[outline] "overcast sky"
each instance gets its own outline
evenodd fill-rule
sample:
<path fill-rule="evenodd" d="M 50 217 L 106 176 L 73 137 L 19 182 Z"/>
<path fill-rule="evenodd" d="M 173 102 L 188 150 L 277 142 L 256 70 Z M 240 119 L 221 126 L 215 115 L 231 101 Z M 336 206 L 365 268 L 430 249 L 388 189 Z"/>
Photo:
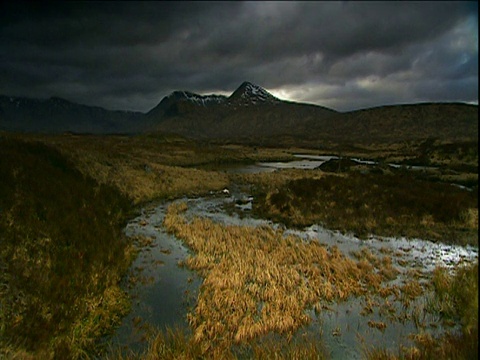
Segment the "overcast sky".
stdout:
<path fill-rule="evenodd" d="M 41 1 L 28 3 L 2 1 L 0 7 L 0 94 L 44 98 L 59 96 L 75 102 L 112 109 L 148 111 L 158 104 L 163 97 L 175 90 L 187 90 L 201 94 L 230 94 L 245 80 L 263 87 L 281 99 L 312 103 L 343 111 L 389 104 L 454 101 L 478 103 L 478 3 L 453 1 L 321 2 L 232 2 L 184 2 L 45 2 Z"/>

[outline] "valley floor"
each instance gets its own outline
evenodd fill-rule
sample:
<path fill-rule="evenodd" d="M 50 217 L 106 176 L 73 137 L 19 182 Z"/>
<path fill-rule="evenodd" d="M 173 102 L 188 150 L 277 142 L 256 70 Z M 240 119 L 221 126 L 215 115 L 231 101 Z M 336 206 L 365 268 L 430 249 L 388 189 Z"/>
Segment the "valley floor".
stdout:
<path fill-rule="evenodd" d="M 123 355 L 113 350 L 107 355 L 98 340 L 117 326 L 128 311 L 128 300 L 119 286 L 134 258 L 135 246 L 121 234 L 122 228 L 135 211 L 154 201 L 198 196 L 238 186 L 254 196 L 252 214 L 297 228 L 319 223 L 330 229 L 368 239 L 368 235 L 419 237 L 430 241 L 478 247 L 478 152 L 476 144 L 423 143 L 324 149 L 270 148 L 193 142 L 180 137 L 160 135 L 137 136 L 21 135 L 2 133 L 0 139 L 2 147 L 0 195 L 1 265 L 5 270 L 1 276 L 0 353 L 9 358 L 79 358 L 99 356 L 156 358 L 243 357 L 268 358 L 281 347 L 285 358 L 311 356 L 328 358 L 323 349 L 310 342 L 278 344 L 258 341 L 272 331 L 288 334 L 304 322 L 304 306 L 296 306 L 287 316 L 272 316 L 279 310 L 278 299 L 292 305 L 304 302 L 313 307 L 320 297 L 332 302 L 349 296 L 350 291 L 382 290 L 376 277 L 393 275 L 386 262 L 364 255 L 357 263 L 344 260 L 342 254 L 322 253 L 321 249 L 300 249 L 265 228 L 251 234 L 244 229 L 223 228 L 202 219 L 187 221 L 182 218 L 182 208 L 170 208 L 165 219 L 165 227 L 188 245 L 196 255 L 185 265 L 199 272 L 206 282 L 189 320 L 194 334 L 154 333 L 148 353 Z M 415 346 L 395 355 L 380 349 L 369 350 L 367 358 L 400 358 L 425 359 L 440 354 L 467 359 L 477 347 L 478 293 L 474 291 L 478 281 L 478 263 L 472 268 L 458 269 L 455 275 L 438 269 L 428 290 L 435 294 L 429 309 L 460 329 L 439 339 L 419 336 Z M 253 164 L 257 162 L 294 160 L 298 153 L 317 155 L 336 155 L 340 157 L 312 170 L 289 169 L 259 174 L 238 174 L 214 170 L 226 164 Z M 242 270 L 222 268 L 222 252 L 212 253 L 218 245 L 227 253 L 257 254 L 258 250 L 267 251 L 272 241 L 280 253 L 264 260 L 275 261 L 266 265 L 275 281 L 257 278 L 248 269 L 249 255 Z M 264 304 L 260 322 L 246 315 L 231 321 L 213 310 L 229 300 L 228 291 L 261 298 Z M 305 263 L 293 260 L 293 248 L 311 255 L 318 253 L 321 258 Z M 250 249 L 236 249 L 237 242 L 230 244 L 225 237 L 257 244 Z M 328 289 L 322 285 L 301 287 L 297 282 L 314 284 L 326 277 L 332 281 Z M 375 166 L 344 161 L 349 156 L 377 162 Z M 411 164 L 429 166 L 429 170 L 414 173 L 406 167 Z M 281 275 L 287 268 L 277 257 L 292 262 L 290 272 Z M 377 274 L 359 288 L 357 278 L 367 279 L 367 274 Z M 250 298 L 241 299 L 242 309 L 248 314 Z M 225 278 L 210 278 L 215 271 L 229 275 Z M 398 169 L 383 165 L 392 162 L 406 165 Z M 80 189 L 71 196 L 64 195 L 73 187 Z M 317 275 L 319 263 L 328 268 Z M 232 281 L 243 285 L 238 289 L 230 287 Z M 419 289 L 411 284 L 410 296 Z M 199 245 L 202 238 L 210 240 Z M 215 295 L 221 287 L 222 296 Z"/>

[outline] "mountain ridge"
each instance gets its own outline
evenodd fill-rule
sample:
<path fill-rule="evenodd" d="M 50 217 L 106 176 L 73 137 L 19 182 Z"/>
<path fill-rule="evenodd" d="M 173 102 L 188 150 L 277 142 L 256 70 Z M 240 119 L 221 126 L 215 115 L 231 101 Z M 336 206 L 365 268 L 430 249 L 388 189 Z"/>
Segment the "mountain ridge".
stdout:
<path fill-rule="evenodd" d="M 192 102 L 184 99 L 171 104 L 168 110 L 161 114 L 148 113 L 149 122 L 156 131 L 174 132 L 184 136 L 200 139 L 217 139 L 237 141 L 259 141 L 271 137 L 276 138 L 287 137 L 299 140 L 306 140 L 311 143 L 326 141 L 343 142 L 381 142 L 404 141 L 431 138 L 471 138 L 478 133 L 478 106 L 460 103 L 420 103 L 380 106 L 346 112 L 341 112 L 317 105 L 280 100 L 257 85 L 244 81 L 227 99 L 207 109 L 198 107 Z"/>
<path fill-rule="evenodd" d="M 202 95 L 185 90 L 177 90 L 162 98 L 156 106 L 146 113 L 130 111 L 108 110 L 100 107 L 78 104 L 62 98 L 37 99 L 0 95 L 0 129 L 6 131 L 37 132 L 120 133 L 167 132 L 198 139 L 258 142 L 262 139 L 286 137 L 317 143 L 324 141 L 357 142 L 396 141 L 424 138 L 478 138 L 478 105 L 459 103 L 417 103 L 379 106 L 346 112 L 341 112 L 319 105 L 281 100 L 258 85 L 245 81 L 229 96 L 212 94 Z"/>
<path fill-rule="evenodd" d="M 51 97 L 47 99 L 41 99 L 0 95 L 0 129 L 7 131 L 54 133 L 69 131 L 83 133 L 109 133 L 128 132 L 136 127 L 136 124 L 143 115 L 143 113 L 120 110 L 108 110 L 101 107 L 80 104 L 58 97 Z"/>

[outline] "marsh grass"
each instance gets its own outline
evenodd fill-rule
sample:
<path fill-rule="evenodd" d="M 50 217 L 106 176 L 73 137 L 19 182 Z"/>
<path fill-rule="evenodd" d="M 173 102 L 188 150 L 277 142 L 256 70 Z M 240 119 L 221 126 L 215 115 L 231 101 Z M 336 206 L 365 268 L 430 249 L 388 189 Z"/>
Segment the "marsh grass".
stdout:
<path fill-rule="evenodd" d="M 398 359 L 424 360 L 429 359 L 453 359 L 466 360 L 478 358 L 478 263 L 459 268 L 453 275 L 446 268 L 436 268 L 431 284 L 434 292 L 433 297 L 427 305 L 426 310 L 439 315 L 447 323 L 459 323 L 461 328 L 448 331 L 437 338 L 427 333 L 418 333 L 411 336 L 416 346 L 409 348 L 402 348 L 396 353 L 382 349 L 365 348 L 364 354 L 369 360 Z"/>
<path fill-rule="evenodd" d="M 290 154 L 303 151 L 223 144 L 219 146 L 191 141 L 172 135 L 116 136 L 64 135 L 13 135 L 1 133 L 0 169 L 0 356 L 13 359 L 88 358 L 101 353 L 97 340 L 111 329 L 128 310 L 129 301 L 117 283 L 135 255 L 134 249 L 120 231 L 132 207 L 158 198 L 171 199 L 179 196 L 202 194 L 228 186 L 230 181 L 240 181 L 254 191 L 255 213 L 296 226 L 319 222 L 333 228 L 366 236 L 370 233 L 425 237 L 437 240 L 459 239 L 464 243 L 478 243 L 478 212 L 477 188 L 467 196 L 451 187 L 399 172 L 385 172 L 365 175 L 349 172 L 330 174 L 320 171 L 287 170 L 269 174 L 236 176 L 198 168 L 210 164 L 292 159 Z M 173 330 L 152 336 L 149 350 L 141 355 L 130 353 L 126 358 L 283 358 L 288 359 L 325 358 L 320 345 L 316 341 L 297 342 L 289 341 L 298 328 L 309 321 L 304 309 L 314 308 L 318 313 L 331 301 L 342 301 L 351 296 L 364 296 L 366 313 L 377 306 L 372 293 L 385 297 L 384 311 L 391 314 L 390 297 L 403 299 L 406 305 L 412 303 L 419 292 L 419 283 L 399 287 L 385 286 L 384 282 L 394 279 L 397 273 L 387 253 L 383 258 L 361 252 L 356 260 L 348 259 L 335 248 L 328 249 L 314 243 L 306 243 L 269 228 L 222 227 L 205 219 L 185 220 L 181 204 L 171 208 L 165 221 L 170 230 L 186 241 L 195 253 L 183 264 L 196 270 L 205 278 L 195 310 L 188 315 L 194 336 Z M 444 314 L 446 322 L 462 321 L 462 333 L 434 339 L 426 335 L 414 335 L 419 346 L 403 351 L 403 358 L 469 358 L 478 345 L 478 300 L 471 291 L 471 274 L 459 281 L 439 272 L 434 282 L 441 299 L 430 303 L 430 311 Z M 439 180 L 460 181 L 473 186 L 478 183 L 478 152 L 476 144 L 455 145 L 432 142 L 338 147 L 336 153 L 391 162 L 442 164 L 446 169 Z M 396 356 L 380 349 L 372 357 Z M 272 332 L 286 341 L 268 342 Z M 370 323 L 381 332 L 382 323 Z"/>
<path fill-rule="evenodd" d="M 228 145 L 218 146 L 186 139 L 177 135 L 155 134 L 134 136 L 66 135 L 24 135 L 20 137 L 29 141 L 42 142 L 56 148 L 68 158 L 72 160 L 83 174 L 92 177 L 99 183 L 113 185 L 137 204 L 157 199 L 172 199 L 186 195 L 192 196 L 223 189 L 228 186 L 229 180 L 225 173 L 208 170 L 208 165 L 213 167 L 226 163 L 252 163 L 256 161 L 294 159 L 285 149 L 259 148 L 236 145 Z"/>
<path fill-rule="evenodd" d="M 321 360 L 329 358 L 326 350 L 318 339 L 313 339 L 307 336 L 288 342 L 277 337 L 271 337 L 254 340 L 248 343 L 232 347 L 232 349 L 221 348 L 213 349 L 207 354 L 203 352 L 201 344 L 193 340 L 193 338 L 183 330 L 175 328 L 170 328 L 162 331 L 158 330 L 153 332 L 148 342 L 149 345 L 147 349 L 141 353 L 137 353 L 130 351 L 120 351 L 120 349 L 113 349 L 104 357 L 108 360 L 134 360 L 141 359 L 150 360 L 159 359 L 174 360 L 181 359 L 185 360 L 204 359 L 241 359 L 264 360 L 276 359 L 281 360 Z"/>
<path fill-rule="evenodd" d="M 165 228 L 183 241 L 195 252 L 182 264 L 198 272 L 204 279 L 194 312 L 187 315 L 193 331 L 193 342 L 200 344 L 203 354 L 209 354 L 213 351 L 230 351 L 232 345 L 247 344 L 270 333 L 278 333 L 290 339 L 299 328 L 311 321 L 305 310 L 314 308 L 322 312 L 322 304 L 346 300 L 351 296 L 366 296 L 377 293 L 382 289 L 387 293 L 394 291 L 386 283 L 395 276 L 388 256 L 380 258 L 365 254 L 359 255 L 360 260 L 356 261 L 342 254 L 337 247 L 327 248 L 315 241 L 307 242 L 269 227 L 225 226 L 203 218 L 188 220 L 183 214 L 187 205 L 183 202 L 176 202 L 169 206 L 164 221 Z"/>
<path fill-rule="evenodd" d="M 467 267 L 461 267 L 456 271 L 455 276 L 450 275 L 445 269 L 437 269 L 434 274 L 433 280 L 436 296 L 436 302 L 432 305 L 446 320 L 457 319 L 461 319 L 462 328 L 465 333 L 469 333 L 473 331 L 477 331 L 478 325 L 478 263 Z"/>
<path fill-rule="evenodd" d="M 54 148 L 38 143 L 1 138 L 0 177 L 0 354 L 11 357 L 56 358 L 80 358 L 97 351 L 96 340 L 115 326 L 129 309 L 128 297 L 118 286 L 121 276 L 128 268 L 134 254 L 130 242 L 122 235 L 121 230 L 131 208 L 131 202 L 110 186 L 98 184 L 95 180 L 79 172 L 74 165 Z"/>
<path fill-rule="evenodd" d="M 151 200 L 162 198 L 173 198 L 185 195 L 193 195 L 205 193 L 212 190 L 219 190 L 228 186 L 228 178 L 223 174 L 190 168 L 162 164 L 162 156 L 156 158 L 152 150 L 148 152 L 133 148 L 130 153 L 114 152 L 110 153 L 107 149 L 93 149 L 86 146 L 76 149 L 70 148 L 66 150 L 83 173 L 93 177 L 99 182 L 112 185 L 119 189 L 125 195 L 132 199 L 135 204 L 144 203 Z"/>
<path fill-rule="evenodd" d="M 478 195 L 476 191 L 466 191 L 449 185 L 420 180 L 406 173 L 392 175 L 364 174 L 353 172 L 342 176 L 326 175 L 315 178 L 294 178 L 279 184 L 270 184 L 266 182 L 256 187 L 256 195 L 253 210 L 259 216 L 291 226 L 303 227 L 317 222 L 328 228 L 338 230 L 365 238 L 371 235 L 416 237 L 436 241 L 466 243 L 478 245 Z"/>

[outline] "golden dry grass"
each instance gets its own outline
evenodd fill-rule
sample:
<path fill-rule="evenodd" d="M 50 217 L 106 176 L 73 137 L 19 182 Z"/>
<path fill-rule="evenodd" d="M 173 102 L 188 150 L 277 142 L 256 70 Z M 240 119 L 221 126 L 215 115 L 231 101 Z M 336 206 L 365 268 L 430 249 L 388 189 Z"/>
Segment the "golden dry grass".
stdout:
<path fill-rule="evenodd" d="M 176 166 L 164 165 L 161 157 L 157 160 L 154 155 L 146 151 L 139 153 L 138 149 L 129 154 L 114 153 L 113 157 L 108 151 L 89 148 L 85 146 L 74 149 L 68 147 L 67 151 L 71 151 L 69 155 L 74 158 L 79 170 L 93 177 L 100 183 L 106 183 L 114 185 L 124 194 L 128 196 L 137 204 L 157 198 L 172 198 L 187 194 L 203 193 L 212 190 L 220 190 L 228 185 L 228 180 L 226 176 L 218 173 Z"/>
<path fill-rule="evenodd" d="M 270 160 L 292 160 L 292 156 L 287 149 L 260 148 L 238 145 L 226 145 L 220 146 L 200 143 L 173 135 L 151 135 L 133 136 L 111 135 L 107 136 L 95 135 L 17 135 L 12 134 L 8 137 L 20 137 L 23 141 L 42 142 L 56 148 L 73 161 L 82 173 L 92 177 L 101 184 L 112 184 L 124 194 L 131 198 L 135 204 L 143 203 L 159 198 L 174 198 L 186 195 L 197 195 L 225 188 L 229 183 L 229 179 L 225 173 L 200 169 L 207 164 L 217 164 L 239 162 L 245 163 Z"/>
<path fill-rule="evenodd" d="M 345 300 L 350 296 L 364 295 L 382 288 L 382 283 L 392 277 L 391 262 L 387 260 L 364 256 L 358 261 L 348 258 L 335 247 L 328 249 L 315 241 L 307 242 L 267 226 L 259 227 L 226 226 L 198 217 L 188 222 L 183 214 L 187 205 L 183 202 L 176 202 L 168 208 L 164 223 L 166 228 L 184 241 L 196 253 L 184 261 L 184 265 L 199 272 L 204 279 L 194 312 L 187 315 L 193 330 L 193 338 L 202 348 L 205 353 L 215 349 L 227 349 L 233 344 L 242 344 L 271 332 L 292 336 L 296 330 L 311 321 L 305 311 L 310 308 L 321 309 L 320 303 Z"/>

